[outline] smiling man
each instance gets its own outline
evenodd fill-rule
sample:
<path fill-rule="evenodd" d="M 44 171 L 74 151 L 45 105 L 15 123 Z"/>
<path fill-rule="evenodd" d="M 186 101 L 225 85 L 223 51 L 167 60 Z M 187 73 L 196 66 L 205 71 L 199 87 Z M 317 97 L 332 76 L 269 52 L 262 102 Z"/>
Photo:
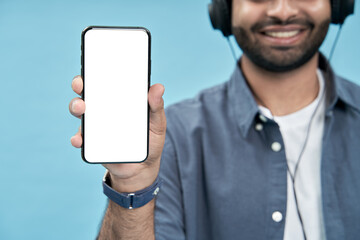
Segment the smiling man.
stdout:
<path fill-rule="evenodd" d="M 164 112 L 162 96 L 165 88 L 157 83 L 149 89 L 150 119 L 150 157 L 142 164 L 105 164 L 109 172 L 104 183 L 104 192 L 110 199 L 98 239 L 184 239 L 197 240 L 224 239 L 279 240 L 358 239 L 360 235 L 360 159 L 360 87 L 334 74 L 324 56 L 319 53 L 319 48 L 326 35 L 330 22 L 341 23 L 352 10 L 353 1 L 305 0 L 217 0 L 210 7 L 210 13 L 214 27 L 220 29 L 226 37 L 233 33 L 243 53 L 229 81 L 201 92 L 197 97 L 171 106 Z M 85 103 L 79 99 L 74 99 L 70 106 L 71 113 L 77 117 L 85 112 Z M 82 90 L 82 80 L 77 76 L 73 82 L 73 90 L 79 94 Z M 70 140 L 75 147 L 81 147 L 82 138 L 79 132 Z"/>
<path fill-rule="evenodd" d="M 290 71 L 300 67 L 309 61 L 317 52 L 325 37 L 331 20 L 331 9 L 329 1 L 307 1 L 238 1 L 238 4 L 234 4 L 232 17 L 233 21 L 233 32 L 236 39 L 244 54 L 244 58 L 248 58 L 255 64 L 261 68 L 273 72 L 281 72 Z"/>

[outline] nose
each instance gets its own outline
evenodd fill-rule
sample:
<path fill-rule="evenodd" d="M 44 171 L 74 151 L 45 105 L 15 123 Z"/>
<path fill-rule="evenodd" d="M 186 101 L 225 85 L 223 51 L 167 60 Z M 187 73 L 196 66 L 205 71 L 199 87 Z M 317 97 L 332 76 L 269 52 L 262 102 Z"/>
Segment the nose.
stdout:
<path fill-rule="evenodd" d="M 267 14 L 269 17 L 276 18 L 283 21 L 284 22 L 298 15 L 299 11 L 294 0 L 272 0 L 274 1 L 269 1 L 269 4 L 267 10 Z"/>

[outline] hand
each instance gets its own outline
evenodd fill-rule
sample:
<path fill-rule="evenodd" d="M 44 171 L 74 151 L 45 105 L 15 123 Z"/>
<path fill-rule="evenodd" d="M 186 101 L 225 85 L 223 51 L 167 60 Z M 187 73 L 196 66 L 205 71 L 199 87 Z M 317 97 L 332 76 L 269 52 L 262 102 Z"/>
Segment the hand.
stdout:
<path fill-rule="evenodd" d="M 151 86 L 148 93 L 148 99 L 150 107 L 149 143 L 149 154 L 147 160 L 141 163 L 113 164 L 102 164 L 109 170 L 113 188 L 120 192 L 134 192 L 150 186 L 155 180 L 159 171 L 161 155 L 164 145 L 166 130 L 166 119 L 164 109 L 164 102 L 162 96 L 165 90 L 163 85 L 159 84 Z M 79 119 L 84 114 L 86 107 L 85 103 L 81 98 L 77 97 L 72 99 L 69 105 L 70 113 Z M 81 76 L 75 76 L 72 82 L 72 88 L 77 94 L 81 95 L 83 88 L 83 81 Z M 82 145 L 81 127 L 78 131 L 71 139 L 71 144 L 75 147 L 79 149 Z M 103 162 L 107 162 L 105 158 Z"/>

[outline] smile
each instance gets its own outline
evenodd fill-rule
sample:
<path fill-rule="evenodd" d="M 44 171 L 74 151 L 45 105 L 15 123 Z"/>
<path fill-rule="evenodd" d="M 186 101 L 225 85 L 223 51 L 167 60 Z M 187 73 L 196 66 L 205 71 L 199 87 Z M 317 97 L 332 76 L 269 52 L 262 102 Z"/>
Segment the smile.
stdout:
<path fill-rule="evenodd" d="M 306 37 L 307 39 L 309 33 L 309 29 L 302 26 L 292 25 L 293 26 L 288 25 L 290 26 L 269 26 L 260 30 L 258 33 L 261 40 L 264 44 L 275 46 L 294 46 L 304 41 L 306 41 Z"/>
<path fill-rule="evenodd" d="M 292 31 L 270 31 L 264 32 L 265 35 L 276 38 L 288 38 L 293 37 L 300 33 L 300 30 L 294 30 Z"/>

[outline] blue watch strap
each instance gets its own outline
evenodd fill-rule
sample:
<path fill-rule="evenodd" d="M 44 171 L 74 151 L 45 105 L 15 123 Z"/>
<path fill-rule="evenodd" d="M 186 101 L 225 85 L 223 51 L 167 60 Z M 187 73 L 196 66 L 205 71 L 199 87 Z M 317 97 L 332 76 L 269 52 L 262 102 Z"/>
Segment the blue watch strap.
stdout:
<path fill-rule="evenodd" d="M 108 198 L 122 207 L 129 209 L 139 208 L 143 206 L 152 200 L 158 193 L 162 184 L 163 180 L 159 177 L 157 177 L 153 184 L 146 188 L 133 193 L 120 193 L 113 189 L 110 182 L 109 174 L 110 173 L 106 172 L 103 182 L 103 192 Z"/>

